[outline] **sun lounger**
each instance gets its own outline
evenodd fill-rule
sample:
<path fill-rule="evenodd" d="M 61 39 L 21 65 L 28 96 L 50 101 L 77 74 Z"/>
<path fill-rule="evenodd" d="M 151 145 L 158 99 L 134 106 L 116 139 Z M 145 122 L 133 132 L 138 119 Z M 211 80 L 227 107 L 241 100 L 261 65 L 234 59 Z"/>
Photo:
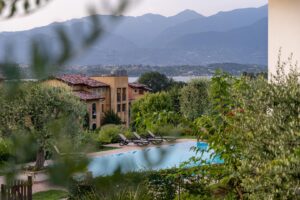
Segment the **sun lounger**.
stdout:
<path fill-rule="evenodd" d="M 156 136 L 153 132 L 149 131 L 148 132 L 150 136 L 150 137 L 155 138 L 159 138 L 167 141 L 170 142 L 177 140 L 177 138 L 176 137 L 168 136 Z"/>
<path fill-rule="evenodd" d="M 151 143 L 157 145 L 155 144 L 160 144 L 164 141 L 163 140 L 162 138 L 154 138 L 150 137 L 152 138 L 147 138 L 145 139 L 141 137 L 138 133 L 135 132 L 133 133 L 136 138 L 140 140 L 146 140 L 150 142 Z"/>
<path fill-rule="evenodd" d="M 120 140 L 120 141 L 119 145 L 122 146 L 127 145 L 131 142 L 139 146 L 141 146 L 148 145 L 149 143 L 149 141 L 145 140 L 141 140 L 137 139 L 135 140 L 128 140 L 123 134 L 119 134 Z"/>

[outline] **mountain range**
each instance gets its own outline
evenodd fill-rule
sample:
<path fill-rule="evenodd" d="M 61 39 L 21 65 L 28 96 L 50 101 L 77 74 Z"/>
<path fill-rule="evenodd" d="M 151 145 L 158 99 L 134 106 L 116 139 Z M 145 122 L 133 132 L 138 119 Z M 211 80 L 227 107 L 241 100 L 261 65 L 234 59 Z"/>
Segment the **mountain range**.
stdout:
<path fill-rule="evenodd" d="M 268 5 L 262 7 L 241 9 L 225 12 L 220 12 L 214 15 L 206 17 L 192 10 L 186 10 L 174 16 L 168 17 L 155 14 L 146 14 L 142 16 L 135 17 L 127 16 L 119 16 L 97 15 L 103 25 L 105 32 L 104 36 L 98 41 L 85 53 L 71 61 L 68 65 L 80 66 L 97 65 L 125 65 L 132 64 L 155 65 L 163 66 L 166 65 L 194 65 L 215 63 L 222 62 L 248 64 L 260 64 L 265 65 L 267 62 L 268 16 Z M 4 32 L 0 33 L 0 60 L 8 58 L 18 63 L 26 64 L 30 64 L 30 52 L 29 47 L 32 39 L 43 39 L 49 46 L 49 50 L 55 52 L 60 51 L 60 46 L 57 42 L 57 37 L 54 33 L 54 30 L 59 27 L 63 27 L 67 32 L 70 39 L 75 43 L 80 35 L 77 30 L 81 30 L 83 33 L 91 28 L 90 17 L 84 17 L 63 22 L 51 24 L 47 26 L 35 28 L 30 30 L 15 32 Z M 12 44 L 14 48 L 14 53 L 5 51 L 8 44 Z"/>

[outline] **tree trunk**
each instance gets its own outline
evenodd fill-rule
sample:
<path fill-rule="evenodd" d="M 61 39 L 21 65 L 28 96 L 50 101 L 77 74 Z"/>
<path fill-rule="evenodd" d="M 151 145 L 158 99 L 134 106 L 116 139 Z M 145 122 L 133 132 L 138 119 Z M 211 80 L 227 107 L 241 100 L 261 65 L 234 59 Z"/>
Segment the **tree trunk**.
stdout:
<path fill-rule="evenodd" d="M 45 152 L 43 147 L 40 147 L 37 152 L 36 156 L 36 160 L 35 169 L 38 170 L 42 169 L 44 167 L 45 159 Z"/>

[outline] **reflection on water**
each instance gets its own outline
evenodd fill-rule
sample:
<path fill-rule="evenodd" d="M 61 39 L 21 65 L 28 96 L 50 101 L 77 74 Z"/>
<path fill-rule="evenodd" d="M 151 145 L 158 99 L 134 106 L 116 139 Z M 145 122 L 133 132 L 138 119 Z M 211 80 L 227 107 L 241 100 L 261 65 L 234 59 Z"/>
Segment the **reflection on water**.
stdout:
<path fill-rule="evenodd" d="M 208 150 L 208 145 L 202 142 L 198 143 L 192 142 L 188 142 L 186 143 L 180 143 L 178 144 L 159 147 L 153 147 L 142 150 L 129 151 L 129 152 L 110 155 L 98 157 L 94 158 L 89 166 L 89 171 L 91 171 L 94 176 L 99 176 L 112 175 L 117 169 L 119 167 L 122 173 L 134 171 L 153 170 L 165 169 L 174 167 L 178 167 L 181 163 L 186 161 L 197 154 L 190 148 L 195 147 L 200 148 L 200 150 Z M 222 161 L 218 158 L 211 160 L 210 156 L 214 152 L 209 151 L 204 153 L 203 158 L 209 163 L 221 163 Z"/>

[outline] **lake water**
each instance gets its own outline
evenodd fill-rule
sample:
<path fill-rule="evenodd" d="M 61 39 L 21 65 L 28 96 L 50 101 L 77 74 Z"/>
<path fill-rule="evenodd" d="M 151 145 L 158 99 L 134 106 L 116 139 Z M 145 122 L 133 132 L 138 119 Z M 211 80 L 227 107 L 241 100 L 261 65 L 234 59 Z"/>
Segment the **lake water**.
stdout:
<path fill-rule="evenodd" d="M 174 167 L 179 167 L 182 162 L 188 161 L 191 157 L 196 156 L 196 152 L 191 149 L 193 147 L 197 147 L 203 149 L 208 149 L 208 144 L 201 142 L 202 143 L 190 142 L 185 142 L 171 145 L 167 145 L 159 147 L 151 147 L 141 150 L 130 151 L 128 152 L 110 155 L 93 158 L 93 159 L 89 166 L 89 171 L 93 172 L 93 176 L 102 176 L 111 175 L 118 169 L 120 169 L 122 173 L 143 171 L 146 170 L 153 170 L 166 169 Z M 213 153 L 212 151 L 208 151 L 204 153 L 203 158 L 209 163 L 223 163 L 219 158 L 211 159 L 210 157 Z"/>
<path fill-rule="evenodd" d="M 169 78 L 173 78 L 176 81 L 188 82 L 192 80 L 193 79 L 202 78 L 209 79 L 212 77 L 208 76 L 177 76 L 173 77 L 169 77 Z M 130 83 L 135 82 L 137 81 L 139 77 L 129 77 L 129 81 Z"/>

